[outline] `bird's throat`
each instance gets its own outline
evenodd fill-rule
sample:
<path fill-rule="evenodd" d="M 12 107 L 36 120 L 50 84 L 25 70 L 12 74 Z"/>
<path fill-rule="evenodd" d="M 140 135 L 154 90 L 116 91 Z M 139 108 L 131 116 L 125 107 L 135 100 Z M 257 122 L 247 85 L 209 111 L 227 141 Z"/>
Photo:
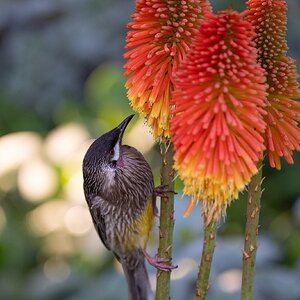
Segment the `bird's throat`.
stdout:
<path fill-rule="evenodd" d="M 117 159 L 116 165 L 119 167 L 124 167 L 125 165 L 123 160 L 122 159 L 121 157 L 118 161 Z"/>

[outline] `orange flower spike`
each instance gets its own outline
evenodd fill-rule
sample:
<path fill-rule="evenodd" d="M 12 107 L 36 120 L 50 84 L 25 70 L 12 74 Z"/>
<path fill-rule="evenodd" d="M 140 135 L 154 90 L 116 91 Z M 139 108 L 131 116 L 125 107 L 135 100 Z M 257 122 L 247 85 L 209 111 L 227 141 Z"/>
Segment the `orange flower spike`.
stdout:
<path fill-rule="evenodd" d="M 293 160 L 292 155 L 294 150 L 300 151 L 300 130 L 297 125 L 300 120 L 300 103 L 292 100 L 300 97 L 299 85 L 297 80 L 298 76 L 295 65 L 294 60 L 286 56 L 287 47 L 286 40 L 286 26 L 287 20 L 286 16 L 287 8 L 285 1 L 281 0 L 251 0 L 247 2 L 248 10 L 246 13 L 247 20 L 254 25 L 256 33 L 255 41 L 258 49 L 258 60 L 265 71 L 268 87 L 268 94 L 265 120 L 267 124 L 266 137 L 266 144 L 270 165 L 279 169 L 281 168 L 280 157 L 284 157 L 288 163 L 292 164 Z"/>
<path fill-rule="evenodd" d="M 227 10 L 215 15 L 208 13 L 202 23 L 190 52 L 178 70 L 172 104 L 175 108 L 172 112 L 171 131 L 175 152 L 175 167 L 185 184 L 184 193 L 193 197 L 185 213 L 187 215 L 200 198 L 203 202 L 203 212 L 206 222 L 219 219 L 229 203 L 234 199 L 238 197 L 238 193 L 243 190 L 254 174 L 258 171 L 256 165 L 265 148 L 263 137 L 266 125 L 262 116 L 265 112 L 266 85 L 263 70 L 256 61 L 257 55 L 254 42 L 250 39 L 254 37 L 253 29 L 249 22 L 243 20 L 240 14 L 231 10 Z"/>
<path fill-rule="evenodd" d="M 273 58 L 277 58 L 285 54 L 287 50 L 286 35 L 287 28 L 286 27 L 287 20 L 286 16 L 287 8 L 285 1 L 281 0 L 249 0 L 247 3 L 248 10 L 247 19 L 254 27 L 257 34 L 254 40 L 256 44 L 258 51 L 258 56 L 263 57 Z"/>
<path fill-rule="evenodd" d="M 185 57 L 190 48 L 191 42 L 196 33 L 203 15 L 204 11 L 210 11 L 210 7 L 207 0 L 137 0 L 136 5 L 135 12 L 132 16 L 133 22 L 128 24 L 129 31 L 126 40 L 126 49 L 129 50 L 123 57 L 128 61 L 123 67 L 126 69 L 125 76 L 130 76 L 126 83 L 127 93 L 129 99 L 132 107 L 147 119 L 148 124 L 152 129 L 155 138 L 169 138 L 170 99 L 174 88 L 173 76 L 179 64 Z"/>

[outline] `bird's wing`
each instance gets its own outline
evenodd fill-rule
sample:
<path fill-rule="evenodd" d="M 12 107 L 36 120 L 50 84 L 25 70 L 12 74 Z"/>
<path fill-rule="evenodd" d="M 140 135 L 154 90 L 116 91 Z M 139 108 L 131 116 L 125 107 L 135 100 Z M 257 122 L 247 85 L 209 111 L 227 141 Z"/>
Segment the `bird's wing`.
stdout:
<path fill-rule="evenodd" d="M 111 250 L 107 243 L 106 226 L 104 217 L 101 213 L 101 209 L 100 209 L 99 205 L 95 204 L 90 206 L 89 207 L 94 225 L 101 240 L 105 247 L 109 250 Z M 97 201 L 94 202 L 97 203 Z"/>
<path fill-rule="evenodd" d="M 100 197 L 90 192 L 87 185 L 86 185 L 84 181 L 84 192 L 87 203 L 91 214 L 94 226 L 102 242 L 107 249 L 110 250 L 110 248 L 108 245 L 107 239 L 106 230 L 105 220 L 103 215 L 101 212 L 101 208 L 99 204 Z"/>

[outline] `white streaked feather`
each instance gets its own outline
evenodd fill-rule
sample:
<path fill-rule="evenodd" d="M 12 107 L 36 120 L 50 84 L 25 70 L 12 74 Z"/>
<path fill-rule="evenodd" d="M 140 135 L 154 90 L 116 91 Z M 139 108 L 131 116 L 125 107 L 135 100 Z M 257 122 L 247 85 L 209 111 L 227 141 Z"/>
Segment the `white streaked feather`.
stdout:
<path fill-rule="evenodd" d="M 104 166 L 103 169 L 105 172 L 106 176 L 106 180 L 104 182 L 105 188 L 110 188 L 114 183 L 115 185 L 115 169 L 111 167 L 108 165 L 106 166 Z"/>
<path fill-rule="evenodd" d="M 117 161 L 119 159 L 120 155 L 120 146 L 119 142 L 117 142 L 114 147 L 114 154 L 112 158 L 112 161 Z"/>

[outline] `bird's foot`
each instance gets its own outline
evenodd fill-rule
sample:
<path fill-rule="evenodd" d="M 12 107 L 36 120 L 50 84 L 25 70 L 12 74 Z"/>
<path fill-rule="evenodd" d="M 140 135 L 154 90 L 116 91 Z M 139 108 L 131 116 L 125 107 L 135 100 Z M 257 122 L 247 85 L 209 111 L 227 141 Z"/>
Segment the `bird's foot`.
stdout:
<path fill-rule="evenodd" d="M 167 264 L 168 263 L 172 260 L 168 258 L 161 258 L 157 256 L 157 255 L 153 257 L 148 254 L 145 250 L 142 250 L 144 255 L 147 260 L 149 264 L 158 269 L 162 271 L 169 272 L 170 272 L 178 267 L 177 265 L 175 266 Z"/>
<path fill-rule="evenodd" d="M 158 210 L 158 209 L 156 205 L 156 197 L 164 197 L 166 193 L 171 193 L 178 194 L 175 191 L 171 190 L 168 189 L 168 185 L 160 185 L 156 187 L 155 187 L 153 191 L 153 212 L 156 217 L 159 217 Z"/>
<path fill-rule="evenodd" d="M 166 193 L 171 193 L 178 194 L 175 191 L 171 190 L 168 189 L 168 185 L 160 185 L 156 187 L 155 187 L 153 192 L 153 196 L 157 197 L 161 197 L 165 196 Z"/>

